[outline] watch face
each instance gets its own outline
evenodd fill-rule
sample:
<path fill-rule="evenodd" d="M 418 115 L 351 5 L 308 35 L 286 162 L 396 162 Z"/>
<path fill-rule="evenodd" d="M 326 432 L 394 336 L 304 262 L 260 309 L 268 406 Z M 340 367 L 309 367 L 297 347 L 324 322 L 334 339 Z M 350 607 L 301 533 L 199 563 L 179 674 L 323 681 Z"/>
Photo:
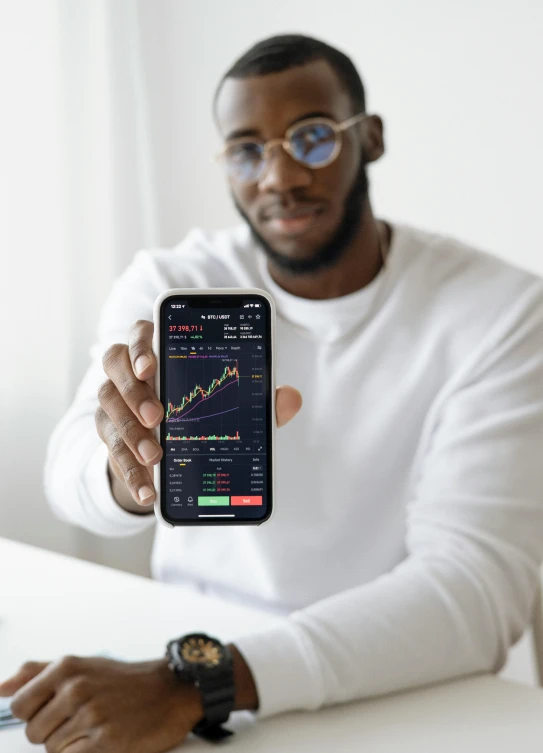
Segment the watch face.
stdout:
<path fill-rule="evenodd" d="M 181 652 L 184 662 L 191 664 L 195 664 L 211 668 L 219 665 L 224 657 L 221 646 L 211 639 L 195 636 L 187 639 L 181 644 Z"/>

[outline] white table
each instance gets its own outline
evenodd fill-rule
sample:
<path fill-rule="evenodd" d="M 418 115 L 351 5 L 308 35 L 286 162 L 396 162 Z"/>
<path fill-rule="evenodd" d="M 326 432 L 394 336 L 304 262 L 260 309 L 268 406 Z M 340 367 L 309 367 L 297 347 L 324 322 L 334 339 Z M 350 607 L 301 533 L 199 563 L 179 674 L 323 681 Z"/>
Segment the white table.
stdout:
<path fill-rule="evenodd" d="M 203 596 L 189 588 L 169 586 L 0 538 L 0 677 L 7 677 L 26 659 L 48 660 L 67 654 L 89 655 L 107 651 L 121 658 L 137 660 L 162 656 L 166 640 L 192 630 L 205 630 L 228 641 L 245 632 L 269 624 L 269 614 Z M 543 748 L 543 691 L 488 676 L 483 676 L 371 701 L 359 702 L 313 712 L 287 714 L 256 723 L 247 711 L 234 714 L 231 726 L 239 733 L 223 747 L 234 753 L 332 753 L 363 751 L 370 753 L 511 753 L 540 753 Z M 0 730 L 0 753 L 41 753 L 46 749 L 28 744 L 22 728 Z M 191 736 L 179 751 L 212 750 L 207 743 Z"/>

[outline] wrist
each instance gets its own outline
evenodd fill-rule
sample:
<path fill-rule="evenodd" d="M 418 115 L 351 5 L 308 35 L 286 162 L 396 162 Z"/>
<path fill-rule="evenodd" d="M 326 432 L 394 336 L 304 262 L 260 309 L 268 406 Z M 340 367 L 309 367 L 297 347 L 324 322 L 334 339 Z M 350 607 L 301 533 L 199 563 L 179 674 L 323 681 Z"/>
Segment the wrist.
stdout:
<path fill-rule="evenodd" d="M 239 650 L 234 644 L 224 645 L 217 639 L 203 633 L 194 633 L 169 641 L 166 650 L 166 657 L 162 665 L 184 690 L 184 695 L 179 704 L 186 703 L 186 698 L 190 698 L 190 705 L 186 712 L 190 715 L 191 727 L 195 733 L 208 738 L 218 740 L 233 733 L 222 727 L 232 711 L 245 709 L 250 710 L 258 709 L 258 696 L 254 679 L 251 670 Z"/>
<path fill-rule="evenodd" d="M 168 665 L 168 659 L 164 658 L 157 662 L 157 670 L 168 685 L 172 702 L 172 716 L 180 726 L 184 723 L 191 729 L 204 718 L 204 712 L 201 693 L 197 687 L 187 682 L 179 681 L 171 670 Z"/>
<path fill-rule="evenodd" d="M 234 644 L 227 644 L 232 656 L 235 692 L 235 710 L 257 710 L 259 705 L 258 695 L 254 678 L 250 669 L 244 658 L 237 648 Z"/>

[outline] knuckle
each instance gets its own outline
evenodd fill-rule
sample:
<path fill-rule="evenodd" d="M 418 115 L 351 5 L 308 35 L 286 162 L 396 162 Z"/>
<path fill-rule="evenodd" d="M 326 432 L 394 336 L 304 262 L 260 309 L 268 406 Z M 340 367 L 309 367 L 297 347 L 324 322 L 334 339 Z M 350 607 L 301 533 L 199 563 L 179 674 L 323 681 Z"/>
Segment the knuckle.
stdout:
<path fill-rule="evenodd" d="M 38 662 L 34 661 L 27 661 L 20 667 L 20 671 L 26 674 L 35 674 L 39 670 L 41 666 Z"/>
<path fill-rule="evenodd" d="M 110 419 L 108 415 L 103 408 L 100 406 L 96 409 L 94 418 L 95 420 L 95 426 L 98 434 L 101 439 L 105 441 L 106 432 L 105 429 Z"/>
<path fill-rule="evenodd" d="M 133 464 L 124 469 L 124 477 L 126 482 L 129 487 L 134 488 L 139 488 L 142 475 L 144 470 L 142 466 L 138 464 Z"/>
<path fill-rule="evenodd" d="M 61 658 L 58 663 L 58 666 L 61 672 L 66 676 L 70 676 L 74 674 L 79 671 L 81 665 L 81 661 L 79 657 L 72 655 L 66 655 Z"/>
<path fill-rule="evenodd" d="M 150 354 L 152 337 L 154 327 L 152 322 L 145 320 L 138 320 L 132 327 L 130 331 L 129 338 L 130 350 L 132 354 L 136 356 L 145 353 Z"/>
<path fill-rule="evenodd" d="M 27 714 L 25 713 L 25 709 L 20 699 L 16 695 L 11 704 L 11 710 L 14 716 L 25 721 L 27 720 Z"/>
<path fill-rule="evenodd" d="M 141 435 L 142 426 L 135 416 L 123 416 L 118 422 L 118 428 L 120 433 L 124 440 L 132 444 L 136 444 Z"/>
<path fill-rule="evenodd" d="M 115 390 L 115 386 L 111 379 L 106 379 L 100 386 L 98 390 L 98 398 L 101 406 L 105 405 L 110 401 Z"/>
<path fill-rule="evenodd" d="M 141 397 L 141 383 L 129 379 L 124 382 L 120 388 L 119 391 L 124 401 L 128 404 L 135 404 Z"/>
<path fill-rule="evenodd" d="M 43 737 L 36 725 L 31 724 L 33 723 L 28 723 L 25 730 L 25 734 L 28 740 L 32 744 L 39 744 L 43 742 Z"/>
<path fill-rule="evenodd" d="M 122 353 L 127 349 L 126 345 L 120 343 L 116 343 L 109 346 L 104 353 L 102 359 L 103 366 L 106 371 L 117 362 Z"/>
<path fill-rule="evenodd" d="M 150 342 L 146 338 L 142 337 L 135 337 L 131 343 L 130 348 L 132 359 L 135 362 L 140 355 L 150 355 Z"/>
<path fill-rule="evenodd" d="M 125 455 L 127 450 L 124 440 L 121 435 L 116 432 L 109 440 L 109 450 L 112 455 L 119 463 Z"/>
<path fill-rule="evenodd" d="M 85 726 L 89 728 L 98 727 L 105 720 L 105 716 L 98 702 L 93 699 L 86 704 L 84 711 Z"/>
<path fill-rule="evenodd" d="M 44 743 L 44 749 L 46 753 L 60 753 L 64 750 L 69 750 L 59 741 L 60 731 L 56 731 L 46 739 Z M 94 748 L 84 748 L 85 753 L 94 753 Z"/>
<path fill-rule="evenodd" d="M 96 747 L 96 753 L 106 753 L 106 751 L 114 750 L 114 745 L 118 745 L 119 742 L 118 737 L 110 723 L 102 723 L 96 731 L 95 737 Z"/>
<path fill-rule="evenodd" d="M 64 692 L 69 703 L 73 705 L 78 705 L 84 702 L 89 697 L 90 689 L 90 684 L 88 679 L 84 676 L 79 675 L 75 677 L 65 685 Z"/>
<path fill-rule="evenodd" d="M 99 405 L 96 410 L 94 415 L 95 421 L 96 426 L 98 427 L 102 425 L 107 415 L 101 405 Z"/>
<path fill-rule="evenodd" d="M 147 343 L 149 335 L 153 329 L 153 322 L 149 320 L 142 319 L 138 319 L 132 326 L 130 329 L 131 341 L 132 342 L 140 338 Z"/>

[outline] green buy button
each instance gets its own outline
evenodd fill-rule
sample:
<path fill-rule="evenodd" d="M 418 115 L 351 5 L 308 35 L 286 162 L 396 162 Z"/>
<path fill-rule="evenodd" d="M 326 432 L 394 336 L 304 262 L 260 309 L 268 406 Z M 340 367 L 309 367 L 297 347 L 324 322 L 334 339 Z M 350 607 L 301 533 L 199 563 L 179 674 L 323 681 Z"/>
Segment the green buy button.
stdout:
<path fill-rule="evenodd" d="M 230 504 L 230 500 L 229 496 L 198 496 L 198 506 L 227 506 Z"/>

